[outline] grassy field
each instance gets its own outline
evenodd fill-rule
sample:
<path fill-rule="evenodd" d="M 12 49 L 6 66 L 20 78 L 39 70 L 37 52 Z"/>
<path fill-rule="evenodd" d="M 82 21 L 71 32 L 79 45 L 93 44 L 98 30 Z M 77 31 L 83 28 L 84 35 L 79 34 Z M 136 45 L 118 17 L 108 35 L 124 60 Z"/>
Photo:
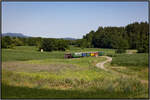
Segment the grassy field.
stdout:
<path fill-rule="evenodd" d="M 75 47 L 70 47 L 70 50 L 63 52 L 58 51 L 50 52 L 39 52 L 36 47 L 21 46 L 13 49 L 2 49 L 2 98 L 148 98 L 148 62 L 146 61 L 148 56 L 147 54 L 131 54 L 133 55 L 124 54 L 116 55 L 114 50 L 110 49 L 105 49 L 87 48 L 83 49 Z M 92 51 L 104 51 L 106 55 L 115 55 L 112 60 L 112 64 L 109 63 L 105 65 L 110 71 L 105 71 L 96 67 L 95 68 L 96 63 L 106 60 L 105 58 L 101 57 L 88 57 L 73 59 L 64 59 L 64 54 L 70 52 L 81 52 L 81 51 L 85 52 Z M 143 60 L 140 63 L 139 60 Z"/>
<path fill-rule="evenodd" d="M 144 53 L 138 53 L 140 54 L 136 53 L 138 54 L 118 54 L 114 56 L 116 57 L 113 57 L 113 59 L 111 63 L 111 67 L 110 65 L 109 68 L 118 72 L 120 72 L 128 75 L 137 76 L 139 78 L 146 80 L 148 80 L 148 62 L 149 64 L 148 59 L 148 54 Z"/>
<path fill-rule="evenodd" d="M 115 55 L 117 56 L 113 58 L 115 59 L 113 59 L 111 64 L 113 65 L 126 66 L 145 66 L 143 67 L 148 66 L 148 54 L 144 53 L 138 53 L 140 54 L 136 53 L 138 54 L 121 54 Z"/>
<path fill-rule="evenodd" d="M 111 54 L 115 53 L 115 50 L 106 49 L 102 49 L 88 48 L 83 49 L 76 47 L 71 46 L 70 49 L 71 50 L 64 51 L 60 51 L 46 52 L 42 52 L 42 53 L 38 51 L 38 48 L 31 46 L 19 46 L 17 47 L 13 48 L 15 49 L 2 49 L 2 61 L 23 61 L 32 60 L 47 59 L 53 58 L 64 59 L 64 55 L 65 53 L 80 52 L 98 51 L 105 51 L 105 53 L 109 53 Z"/>

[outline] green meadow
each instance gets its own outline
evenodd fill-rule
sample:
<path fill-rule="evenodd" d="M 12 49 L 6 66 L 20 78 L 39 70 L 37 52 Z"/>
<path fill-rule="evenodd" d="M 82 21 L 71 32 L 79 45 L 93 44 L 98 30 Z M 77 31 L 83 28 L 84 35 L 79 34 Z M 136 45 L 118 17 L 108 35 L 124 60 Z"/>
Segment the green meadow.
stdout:
<path fill-rule="evenodd" d="M 2 98 L 148 98 L 148 54 L 144 53 L 144 54 L 140 53 L 126 54 L 127 53 L 121 54 L 115 54 L 115 49 L 110 49 L 86 48 L 82 49 L 77 47 L 70 46 L 70 49 L 65 51 L 40 52 L 39 52 L 37 48 L 33 46 L 18 46 L 12 49 L 2 49 Z M 100 56 L 98 57 L 86 57 L 69 59 L 65 59 L 64 56 L 65 53 L 76 52 L 91 52 L 94 51 L 104 51 L 105 55 L 112 57 L 112 62 L 104 65 L 110 71 L 106 71 L 95 66 L 97 63 L 102 62 L 106 60 L 106 58 Z"/>

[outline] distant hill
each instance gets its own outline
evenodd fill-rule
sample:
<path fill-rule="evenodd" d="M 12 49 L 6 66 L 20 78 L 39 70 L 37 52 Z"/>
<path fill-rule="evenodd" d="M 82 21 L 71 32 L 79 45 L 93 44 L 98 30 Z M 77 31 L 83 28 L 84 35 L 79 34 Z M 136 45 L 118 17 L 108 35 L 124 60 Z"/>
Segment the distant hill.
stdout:
<path fill-rule="evenodd" d="M 78 40 L 74 38 L 65 37 L 67 38 L 62 38 L 65 40 Z"/>
<path fill-rule="evenodd" d="M 21 33 L 3 33 L 2 36 L 6 36 L 15 37 L 30 37 L 28 36 L 27 36 Z"/>
<path fill-rule="evenodd" d="M 30 37 L 32 36 L 27 36 L 21 33 L 3 33 L 2 36 L 6 36 L 15 37 Z M 76 40 L 78 39 L 67 37 L 65 38 L 55 38 L 58 39 L 71 40 Z"/>

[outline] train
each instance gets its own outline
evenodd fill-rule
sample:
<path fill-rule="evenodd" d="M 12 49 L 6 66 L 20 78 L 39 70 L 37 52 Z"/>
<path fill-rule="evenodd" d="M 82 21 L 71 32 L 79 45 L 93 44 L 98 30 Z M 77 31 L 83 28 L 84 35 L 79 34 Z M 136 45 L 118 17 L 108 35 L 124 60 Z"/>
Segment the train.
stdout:
<path fill-rule="evenodd" d="M 70 53 L 66 53 L 64 56 L 64 58 L 75 58 L 88 57 L 92 56 L 93 57 L 103 56 L 104 54 L 104 52 L 102 51 L 98 51 L 100 52 L 80 52 Z"/>

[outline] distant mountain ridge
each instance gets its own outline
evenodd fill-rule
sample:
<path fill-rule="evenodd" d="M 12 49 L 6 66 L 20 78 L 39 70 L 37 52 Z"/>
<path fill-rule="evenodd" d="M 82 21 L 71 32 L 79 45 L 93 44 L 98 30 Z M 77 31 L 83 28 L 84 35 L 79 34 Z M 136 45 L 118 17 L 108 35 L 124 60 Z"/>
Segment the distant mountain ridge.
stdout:
<path fill-rule="evenodd" d="M 67 37 L 66 38 L 62 38 L 62 39 L 67 40 L 76 40 L 78 39 Z"/>
<path fill-rule="evenodd" d="M 27 36 L 21 33 L 3 33 L 2 36 L 6 36 L 15 37 L 24 37 L 22 38 L 33 37 L 31 36 Z M 76 40 L 78 39 L 67 37 L 65 38 L 58 38 L 58 39 L 71 40 Z"/>
<path fill-rule="evenodd" d="M 3 33 L 2 36 L 6 36 L 15 37 L 30 37 L 28 36 L 27 36 L 21 33 Z"/>

